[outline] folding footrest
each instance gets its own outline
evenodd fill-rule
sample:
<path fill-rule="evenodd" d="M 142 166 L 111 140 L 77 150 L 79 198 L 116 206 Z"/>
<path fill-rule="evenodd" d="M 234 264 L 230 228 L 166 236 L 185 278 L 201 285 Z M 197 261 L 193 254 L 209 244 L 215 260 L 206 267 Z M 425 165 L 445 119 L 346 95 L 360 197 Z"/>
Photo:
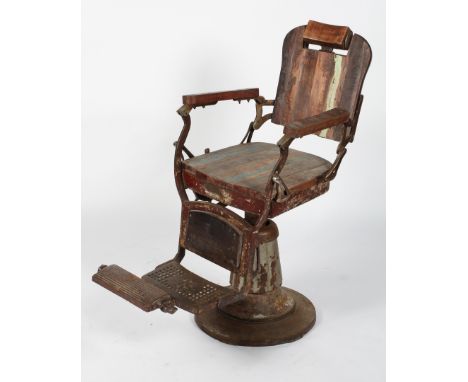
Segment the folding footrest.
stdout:
<path fill-rule="evenodd" d="M 170 295 L 153 284 L 144 280 L 116 265 L 111 265 L 107 266 L 103 265 L 99 269 L 97 273 L 92 276 L 92 280 L 98 284 L 128 301 L 143 310 L 149 312 L 158 309 L 168 313 L 174 313 L 177 309 L 174 305 L 174 300 Z"/>
<path fill-rule="evenodd" d="M 204 310 L 203 309 L 211 306 L 217 303 L 220 298 L 232 294 L 237 293 L 232 289 L 215 284 L 191 272 L 178 263 L 177 261 L 172 260 L 157 266 L 153 271 L 141 277 L 144 280 L 151 283 L 171 295 L 175 300 L 175 304 L 179 307 L 192 313 L 197 314 Z"/>

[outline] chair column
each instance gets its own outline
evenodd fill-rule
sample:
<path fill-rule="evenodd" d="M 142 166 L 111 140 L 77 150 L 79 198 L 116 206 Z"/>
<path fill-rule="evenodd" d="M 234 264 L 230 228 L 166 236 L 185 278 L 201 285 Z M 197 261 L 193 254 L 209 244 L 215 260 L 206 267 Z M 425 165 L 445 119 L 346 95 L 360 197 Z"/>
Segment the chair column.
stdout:
<path fill-rule="evenodd" d="M 226 343 L 245 346 L 267 346 L 294 341 L 300 338 L 314 326 L 316 314 L 314 306 L 305 296 L 293 290 L 282 286 L 282 275 L 278 247 L 278 230 L 276 224 L 269 219 L 255 237 L 256 246 L 251 270 L 252 282 L 247 284 L 243 275 L 235 270 L 231 272 L 231 288 L 238 292 L 220 297 L 217 304 L 209 307 L 194 316 L 198 326 L 208 335 Z M 246 215 L 246 220 L 253 224 L 255 217 Z M 244 287 L 250 285 L 249 290 Z"/>
<path fill-rule="evenodd" d="M 256 248 L 254 257 L 252 273 L 252 281 L 250 289 L 246 293 L 241 293 L 221 299 L 218 304 L 218 308 L 225 313 L 237 318 L 245 320 L 262 320 L 278 318 L 290 312 L 294 307 L 295 302 L 293 298 L 281 288 L 282 282 L 282 276 L 277 239 L 278 235 L 278 230 L 276 225 L 272 220 L 268 220 L 259 233 L 261 240 L 261 244 Z M 231 272 L 231 288 L 235 289 L 242 292 L 245 284 L 244 278 L 237 273 Z"/>

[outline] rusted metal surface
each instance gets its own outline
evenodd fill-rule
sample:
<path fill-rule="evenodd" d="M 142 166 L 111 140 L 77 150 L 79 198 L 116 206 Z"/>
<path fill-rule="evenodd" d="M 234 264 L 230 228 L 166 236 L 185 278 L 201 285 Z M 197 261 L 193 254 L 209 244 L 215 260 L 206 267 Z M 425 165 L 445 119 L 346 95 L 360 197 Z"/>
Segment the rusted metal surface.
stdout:
<path fill-rule="evenodd" d="M 349 142 L 353 142 L 356 131 L 360 113 L 362 105 L 364 98 L 365 97 L 361 94 L 359 97 L 354 116 L 353 120 L 352 120 L 350 125 L 351 127 L 349 139 Z"/>
<path fill-rule="evenodd" d="M 158 309 L 168 313 L 173 313 L 177 310 L 174 306 L 174 299 L 167 293 L 161 289 L 116 265 L 111 265 L 107 266 L 101 266 L 96 274 L 93 275 L 92 280 L 98 284 L 128 301 L 143 310 L 149 312 Z"/>
<path fill-rule="evenodd" d="M 275 177 L 278 178 L 280 173 L 285 165 L 288 158 L 289 152 L 289 147 L 293 140 L 288 137 L 286 140 L 281 138 L 277 145 L 280 151 L 280 155 L 275 164 L 268 178 L 265 190 L 265 196 L 266 196 L 263 210 L 256 224 L 254 232 L 258 232 L 263 226 L 267 220 L 270 214 L 270 211 L 272 207 L 272 203 L 274 199 L 275 183 L 273 180 Z"/>
<path fill-rule="evenodd" d="M 194 156 L 194 154 L 184 145 L 182 145 L 182 151 L 186 154 L 188 158 L 193 158 Z M 174 147 L 177 147 L 178 141 L 176 141 L 173 143 Z"/>
<path fill-rule="evenodd" d="M 321 182 L 329 182 L 335 178 L 340 165 L 344 157 L 347 152 L 346 148 L 347 144 L 353 141 L 356 130 L 358 120 L 363 100 L 363 96 L 361 95 L 358 100 L 357 109 L 353 120 L 346 125 L 345 132 L 342 136 L 341 140 L 336 150 L 337 156 L 334 162 L 330 168 L 321 176 Z"/>
<path fill-rule="evenodd" d="M 232 211 L 219 204 L 201 201 L 184 201 L 182 207 L 182 212 L 180 236 L 179 243 L 181 247 L 187 248 L 187 237 L 191 211 L 197 211 L 204 212 L 212 215 L 212 219 L 220 219 L 228 226 L 235 230 L 239 235 L 239 239 L 240 249 L 235 269 L 233 268 L 231 263 L 224 258 L 224 254 L 218 254 L 218 259 L 211 257 L 216 250 L 213 246 L 214 242 L 213 240 L 204 243 L 204 250 L 198 251 L 201 248 L 195 248 L 188 246 L 200 255 L 230 270 L 234 270 L 244 278 L 245 282 L 241 290 L 246 291 L 252 282 L 250 268 L 251 270 L 253 259 L 253 254 L 257 245 L 256 238 L 253 234 L 253 227 L 248 222 Z"/>
<path fill-rule="evenodd" d="M 255 241 L 257 245 L 270 242 L 274 240 L 279 236 L 279 232 L 276 224 L 271 220 L 267 220 L 263 227 L 261 228 L 255 236 Z M 251 222 L 254 226 L 258 219 L 258 215 L 255 215 L 255 217 L 248 217 L 246 213 L 245 219 Z M 248 220 L 252 218 L 254 220 Z"/>
<path fill-rule="evenodd" d="M 239 232 L 246 232 L 251 230 L 251 225 L 234 212 L 220 205 L 204 201 L 187 201 L 182 204 L 182 220 L 181 227 L 180 244 L 184 246 L 186 236 L 187 232 L 186 231 L 189 215 L 191 211 L 202 211 L 213 215 L 224 220 L 228 224 L 234 227 Z"/>
<path fill-rule="evenodd" d="M 190 130 L 191 122 L 190 113 L 192 106 L 184 105 L 178 109 L 177 112 L 183 120 L 184 124 L 178 140 L 177 140 L 175 152 L 174 157 L 174 174 L 176 185 L 181 201 L 187 201 L 188 199 L 187 193 L 186 193 L 183 180 L 183 169 L 182 165 L 183 159 L 183 150 L 188 134 Z"/>
<path fill-rule="evenodd" d="M 261 294 L 271 292 L 282 285 L 282 278 L 281 267 L 278 254 L 279 253 L 277 240 L 273 240 L 259 245 L 256 251 L 253 266 L 253 281 L 250 293 Z"/>
<path fill-rule="evenodd" d="M 160 265 L 154 270 L 144 275 L 142 279 L 156 288 L 163 290 L 174 299 L 176 305 L 180 308 L 195 314 L 217 304 L 218 300 L 222 297 L 235 293 L 231 289 L 220 286 L 205 279 L 189 271 L 177 262 L 172 260 Z"/>
<path fill-rule="evenodd" d="M 281 285 L 281 273 L 277 250 L 276 239 L 278 236 L 278 230 L 276 225 L 273 221 L 268 220 L 261 229 L 255 232 L 255 225 L 251 226 L 248 233 L 250 238 L 249 252 L 243 255 L 249 258 L 245 263 L 248 268 L 242 271 L 234 269 L 231 273 L 230 281 L 231 287 L 240 292 L 245 293 L 258 293 L 261 289 L 264 292 L 273 290 L 275 286 Z M 271 263 L 268 261 L 272 258 Z M 279 285 L 275 284 L 279 281 Z"/>
<path fill-rule="evenodd" d="M 290 314 L 294 308 L 295 302 L 293 298 L 281 288 L 273 290 L 275 291 L 256 294 L 249 294 L 237 293 L 220 299 L 218 305 L 218 309 L 223 313 L 240 320 L 253 321 L 263 321 L 280 319 L 284 316 Z"/>
<path fill-rule="evenodd" d="M 243 288 L 245 281 L 245 277 L 241 274 L 234 272 L 231 273 L 231 287 L 235 290 L 244 292 L 224 297 L 219 300 L 218 309 L 231 316 L 242 320 L 261 321 L 279 319 L 283 316 L 290 313 L 294 307 L 295 303 L 291 296 L 284 291 L 281 287 L 282 283 L 282 277 L 278 246 L 277 242 L 278 232 L 276 225 L 273 221 L 269 220 L 259 231 L 257 236 L 262 237 L 262 240 L 257 240 L 257 246 L 254 255 L 254 259 L 251 270 L 251 283 L 248 288 Z"/>
<path fill-rule="evenodd" d="M 240 143 L 248 142 L 247 143 L 251 142 L 254 131 L 259 129 L 264 123 L 271 119 L 272 113 L 263 114 L 263 106 L 274 106 L 275 100 L 267 100 L 262 96 L 258 96 L 260 97 L 255 98 L 255 102 L 256 114 L 255 119 L 250 124 L 246 134 Z"/>
<path fill-rule="evenodd" d="M 204 257 L 205 258 L 229 270 L 234 271 L 239 267 L 242 243 L 242 233 L 237 230 L 223 219 L 209 213 L 203 211 L 191 210 L 189 212 L 184 243 L 185 248 Z"/>
<path fill-rule="evenodd" d="M 316 316 L 315 308 L 308 298 L 297 292 L 287 288 L 283 288 L 284 292 L 288 294 L 290 298 L 296 301 L 294 307 L 290 313 L 285 315 L 278 319 L 265 320 L 261 321 L 255 320 L 242 320 L 229 316 L 215 307 L 205 310 L 199 314 L 195 314 L 195 320 L 200 329 L 212 337 L 225 343 L 242 346 L 269 346 L 296 341 L 305 335 L 315 324 Z"/>
<path fill-rule="evenodd" d="M 300 191 L 292 195 L 286 201 L 282 202 L 277 202 L 273 201 L 269 213 L 269 217 L 275 217 L 299 206 L 306 203 L 311 200 L 325 193 L 329 190 L 329 182 L 323 181 L 312 188 Z"/>

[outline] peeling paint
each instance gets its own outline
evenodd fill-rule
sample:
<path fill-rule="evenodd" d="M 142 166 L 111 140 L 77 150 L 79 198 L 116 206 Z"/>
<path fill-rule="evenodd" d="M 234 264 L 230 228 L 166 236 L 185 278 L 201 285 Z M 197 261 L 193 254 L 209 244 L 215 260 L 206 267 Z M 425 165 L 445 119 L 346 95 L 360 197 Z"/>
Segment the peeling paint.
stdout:
<path fill-rule="evenodd" d="M 336 99 L 336 95 L 341 76 L 342 70 L 342 64 L 343 56 L 335 55 L 334 60 L 334 71 L 333 76 L 331 80 L 327 95 L 326 106 L 326 110 L 330 110 L 335 107 Z M 326 138 L 328 133 L 329 129 L 323 129 L 319 134 L 320 137 Z"/>

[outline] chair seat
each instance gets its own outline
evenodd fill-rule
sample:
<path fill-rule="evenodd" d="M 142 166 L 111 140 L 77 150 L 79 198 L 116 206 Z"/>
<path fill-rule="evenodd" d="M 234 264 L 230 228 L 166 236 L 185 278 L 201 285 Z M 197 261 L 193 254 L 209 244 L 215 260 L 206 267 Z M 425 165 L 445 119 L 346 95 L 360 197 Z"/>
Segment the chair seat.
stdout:
<path fill-rule="evenodd" d="M 204 196 L 249 212 L 258 214 L 262 212 L 266 198 L 265 190 L 269 176 L 279 156 L 279 150 L 278 145 L 260 142 L 255 142 L 233 146 L 185 160 L 183 174 L 185 186 Z M 270 216 L 276 216 L 321 194 L 328 190 L 328 182 L 318 182 L 318 178 L 331 167 L 331 163 L 323 158 L 307 153 L 296 150 L 290 149 L 287 161 L 280 175 L 292 195 L 282 202 L 275 202 L 271 210 Z"/>

